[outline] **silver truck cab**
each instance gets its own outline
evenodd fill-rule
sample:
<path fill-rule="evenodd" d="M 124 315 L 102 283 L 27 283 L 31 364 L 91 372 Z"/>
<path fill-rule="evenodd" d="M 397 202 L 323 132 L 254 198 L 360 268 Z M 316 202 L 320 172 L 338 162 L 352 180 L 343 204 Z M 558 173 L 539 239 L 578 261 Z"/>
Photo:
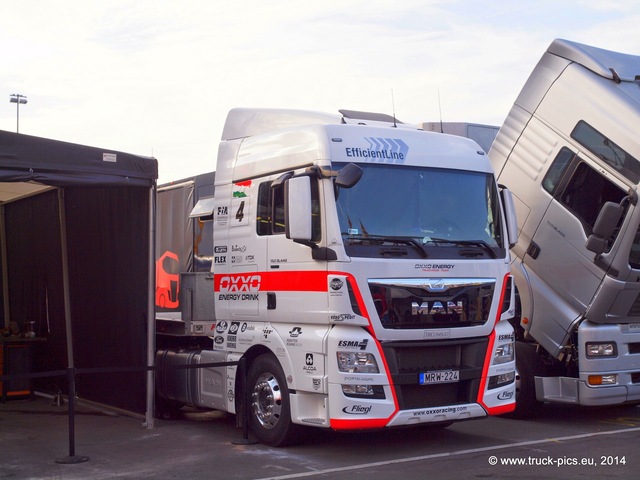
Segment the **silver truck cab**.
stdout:
<path fill-rule="evenodd" d="M 640 57 L 613 52 L 557 38 L 547 49 L 519 95 L 489 152 L 499 183 L 506 185 L 513 193 L 518 218 L 519 240 L 514 249 L 512 269 L 519 292 L 521 311 L 518 333 L 518 411 L 522 414 L 534 412 L 537 401 L 555 401 L 589 405 L 603 405 L 640 402 L 640 212 L 637 193 L 640 174 Z"/>

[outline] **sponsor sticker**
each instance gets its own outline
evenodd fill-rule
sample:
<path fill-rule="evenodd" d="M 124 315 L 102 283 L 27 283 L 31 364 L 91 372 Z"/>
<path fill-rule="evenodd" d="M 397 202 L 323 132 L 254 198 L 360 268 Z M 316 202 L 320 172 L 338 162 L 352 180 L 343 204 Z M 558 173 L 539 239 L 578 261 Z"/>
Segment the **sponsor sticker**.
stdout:
<path fill-rule="evenodd" d="M 365 350 L 368 344 L 368 339 L 364 339 L 360 341 L 354 340 L 342 340 L 338 341 L 338 347 L 341 348 L 345 348 Z"/>
<path fill-rule="evenodd" d="M 304 371 L 309 374 L 313 374 L 317 373 L 317 369 L 314 365 L 314 355 L 311 353 L 307 353 L 305 357 L 305 364 L 303 368 Z"/>
<path fill-rule="evenodd" d="M 506 390 L 497 395 L 498 400 L 508 400 L 512 399 L 514 395 L 514 391 L 512 390 Z"/>
<path fill-rule="evenodd" d="M 330 321 L 338 322 L 351 321 L 356 319 L 356 315 L 354 314 L 345 313 L 343 314 L 330 314 Z"/>
<path fill-rule="evenodd" d="M 347 406 L 342 409 L 343 413 L 351 415 L 367 415 L 372 409 L 372 405 L 364 405 L 356 404 L 354 405 Z"/>
<path fill-rule="evenodd" d="M 216 325 L 216 333 L 223 333 L 227 330 L 228 324 L 226 321 L 222 320 Z"/>

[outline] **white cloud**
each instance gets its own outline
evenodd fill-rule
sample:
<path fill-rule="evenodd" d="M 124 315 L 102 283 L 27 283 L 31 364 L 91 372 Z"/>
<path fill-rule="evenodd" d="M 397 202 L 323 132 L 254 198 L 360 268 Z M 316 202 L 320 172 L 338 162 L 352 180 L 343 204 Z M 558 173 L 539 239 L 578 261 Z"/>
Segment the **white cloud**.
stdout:
<path fill-rule="evenodd" d="M 615 50 L 640 53 L 639 7 L 621 0 L 606 3 L 574 1 L 499 2 L 483 0 L 371 0 L 304 2 L 290 0 L 229 2 L 155 0 L 98 2 L 71 0 L 5 0 L 0 21 L 1 95 L 26 94 L 30 103 L 21 107 L 21 132 L 158 157 L 162 182 L 215 169 L 216 148 L 228 109 L 239 106 L 300 108 L 327 111 L 345 108 L 392 113 L 392 89 L 397 117 L 409 122 L 438 121 L 441 106 L 444 120 L 500 124 L 536 62 L 554 37 L 562 37 Z M 15 107 L 4 100 L 0 104 L 0 129 L 14 130 Z"/>

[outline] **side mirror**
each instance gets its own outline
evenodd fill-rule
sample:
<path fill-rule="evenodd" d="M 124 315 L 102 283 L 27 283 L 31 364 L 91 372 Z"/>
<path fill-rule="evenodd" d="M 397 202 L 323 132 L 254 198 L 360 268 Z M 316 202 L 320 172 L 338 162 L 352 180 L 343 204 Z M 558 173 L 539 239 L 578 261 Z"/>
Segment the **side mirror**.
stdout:
<path fill-rule="evenodd" d="M 513 194 L 506 187 L 501 190 L 502 199 L 505 212 L 507 232 L 509 239 L 509 248 L 513 248 L 517 243 L 519 234 L 518 231 L 517 219 L 514 200 L 513 199 Z"/>
<path fill-rule="evenodd" d="M 295 241 L 302 243 L 307 243 L 311 241 L 312 237 L 312 205 L 311 180 L 309 176 L 304 175 L 297 177 L 289 178 L 285 183 L 285 211 L 286 237 Z"/>
<path fill-rule="evenodd" d="M 613 202 L 606 202 L 599 213 L 593 227 L 591 235 L 588 237 L 585 245 L 588 250 L 593 252 L 597 255 L 604 253 L 607 248 L 609 239 L 613 234 L 622 216 L 624 209 L 623 205 Z"/>
<path fill-rule="evenodd" d="M 342 188 L 350 188 L 356 185 L 359 181 L 363 174 L 362 168 L 357 165 L 353 163 L 349 163 L 340 170 L 337 175 L 335 182 L 335 186 Z"/>

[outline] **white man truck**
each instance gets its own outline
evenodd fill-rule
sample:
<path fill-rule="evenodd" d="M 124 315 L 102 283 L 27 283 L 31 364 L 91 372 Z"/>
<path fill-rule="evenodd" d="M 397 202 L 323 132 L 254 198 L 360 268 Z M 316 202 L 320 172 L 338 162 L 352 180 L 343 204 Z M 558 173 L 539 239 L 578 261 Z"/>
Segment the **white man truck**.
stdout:
<path fill-rule="evenodd" d="M 197 348 L 167 346 L 170 337 L 157 352 L 159 401 L 165 406 L 187 404 L 241 414 L 243 398 L 250 398 L 248 420 L 251 432 L 265 444 L 279 446 L 293 441 L 301 426 L 354 430 L 414 425 L 439 425 L 513 411 L 515 404 L 514 332 L 509 320 L 515 313 L 515 296 L 510 273 L 510 235 L 517 230 L 510 192 L 498 188 L 487 156 L 475 142 L 464 138 L 426 132 L 403 125 L 390 116 L 341 110 L 342 115 L 286 110 L 233 109 L 228 116 L 219 148 L 213 205 L 214 261 L 213 265 L 214 315 L 209 333 Z M 247 392 L 242 392 L 238 367 L 164 368 L 237 361 L 244 357 L 248 365 Z"/>
<path fill-rule="evenodd" d="M 517 415 L 526 416 L 537 412 L 542 402 L 561 402 L 585 405 L 609 405 L 640 402 L 640 211 L 637 194 L 640 171 L 640 57 L 618 53 L 559 39 L 551 43 L 518 96 L 489 153 L 499 182 L 508 186 L 513 193 L 518 218 L 519 240 L 514 248 L 512 269 L 519 296 L 519 314 L 515 323 L 517 339 Z"/>

